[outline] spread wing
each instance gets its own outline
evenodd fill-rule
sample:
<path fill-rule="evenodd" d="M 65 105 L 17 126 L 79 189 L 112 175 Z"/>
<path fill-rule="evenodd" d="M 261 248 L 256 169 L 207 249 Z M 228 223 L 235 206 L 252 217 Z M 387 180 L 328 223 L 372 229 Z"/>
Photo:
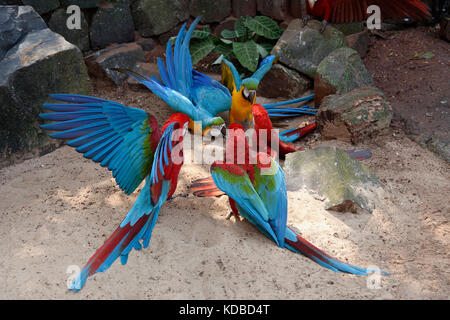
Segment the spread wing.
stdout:
<path fill-rule="evenodd" d="M 218 82 L 208 76 L 194 70 L 192 66 L 192 62 L 189 47 L 191 37 L 200 17 L 198 17 L 191 25 L 186 32 L 184 23 L 177 36 L 174 47 L 172 47 L 171 41 L 168 41 L 166 48 L 166 59 L 165 63 L 161 58 L 157 59 L 158 68 L 162 82 L 154 77 L 149 78 L 145 76 L 129 70 L 114 69 L 126 73 L 142 83 L 177 112 L 183 113 L 187 115 L 192 119 L 196 121 L 201 120 L 201 121 L 212 122 L 212 118 L 218 113 L 224 111 L 229 110 L 231 106 L 231 95 L 225 87 Z"/>
<path fill-rule="evenodd" d="M 251 77 L 255 79 L 259 82 L 260 82 L 266 73 L 270 70 L 275 59 L 275 56 L 273 55 L 269 55 L 271 56 L 267 56 L 264 60 L 262 60 L 258 68 L 254 74 Z"/>
<path fill-rule="evenodd" d="M 398 0 L 394 1 L 390 0 L 339 0 L 337 1 L 332 1 L 330 11 L 330 22 L 337 23 L 347 23 L 366 20 L 367 14 L 367 7 L 371 5 L 378 5 L 381 9 L 382 19 L 394 19 L 406 17 L 409 17 L 415 20 L 428 19 L 430 18 L 429 7 L 424 2 L 417 0 Z"/>
<path fill-rule="evenodd" d="M 39 114 L 42 119 L 57 121 L 53 123 L 42 125 L 42 129 L 57 131 L 49 135 L 57 139 L 68 139 L 67 144 L 75 148 L 86 157 L 105 166 L 111 171 L 119 187 L 127 194 L 132 193 L 150 171 L 156 144 L 160 137 L 160 133 L 156 120 L 153 116 L 148 117 L 147 113 L 142 110 L 125 106 L 119 103 L 92 97 L 77 95 L 55 94 L 51 98 L 68 103 L 52 103 L 44 104 L 44 108 L 55 112 Z"/>
<path fill-rule="evenodd" d="M 222 64 L 222 83 L 228 88 L 231 93 L 235 90 L 239 92 L 242 85 L 242 80 L 236 68 L 231 62 L 224 58 L 223 57 Z"/>
<path fill-rule="evenodd" d="M 267 209 L 263 201 L 255 189 L 248 175 L 239 165 L 233 164 L 229 164 L 218 162 L 214 162 L 211 167 L 211 174 L 216 186 L 234 200 L 238 206 L 240 214 L 246 218 L 258 228 L 262 232 L 278 244 L 278 239 L 269 223 L 269 218 L 270 214 Z"/>

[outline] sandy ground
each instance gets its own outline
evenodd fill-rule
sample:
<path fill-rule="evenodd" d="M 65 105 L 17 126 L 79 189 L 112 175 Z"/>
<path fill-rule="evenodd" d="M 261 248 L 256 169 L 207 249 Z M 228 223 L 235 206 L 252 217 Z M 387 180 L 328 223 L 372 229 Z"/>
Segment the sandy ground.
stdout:
<path fill-rule="evenodd" d="M 384 185 L 385 195 L 383 202 L 372 214 L 337 213 L 324 210 L 322 201 L 304 191 L 289 194 L 289 223 L 299 229 L 307 239 L 336 257 L 360 266 L 375 265 L 393 274 L 381 277 L 379 287 L 370 285 L 375 279 L 335 273 L 321 267 L 307 258 L 277 247 L 247 222 L 224 219 L 229 210 L 226 198 L 195 198 L 192 194 L 169 201 L 163 206 L 148 249 L 131 253 L 126 267 L 117 262 L 105 273 L 100 273 L 90 278 L 83 290 L 75 294 L 67 290 L 68 268 L 73 265 L 82 266 L 119 224 L 134 202 L 140 189 L 128 198 L 119 190 L 109 172 L 66 146 L 39 158 L 29 160 L 0 170 L 0 233 L 3 239 L 0 243 L 0 299 L 302 299 L 448 299 L 450 292 L 450 229 L 449 220 L 450 168 L 448 164 L 410 140 L 400 131 L 395 131 L 355 148 L 369 147 L 375 156 L 364 162 L 377 173 Z M 143 105 L 162 119 L 171 112 L 147 92 L 124 95 L 120 89 L 111 94 L 97 91 L 96 96 L 115 99 L 132 106 Z M 187 187 L 192 180 L 207 176 L 209 167 L 190 164 L 182 168 L 177 193 L 188 193 Z M 333 141 L 320 141 L 313 135 L 306 140 L 307 146 L 332 145 L 348 148 L 353 146 Z"/>

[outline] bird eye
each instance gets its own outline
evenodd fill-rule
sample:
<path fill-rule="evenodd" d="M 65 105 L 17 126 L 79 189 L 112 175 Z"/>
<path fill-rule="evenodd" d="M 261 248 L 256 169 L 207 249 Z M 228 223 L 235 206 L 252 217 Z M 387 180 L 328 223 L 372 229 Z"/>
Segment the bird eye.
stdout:
<path fill-rule="evenodd" d="M 244 98 L 247 99 L 249 96 L 249 92 L 247 88 L 245 86 L 242 93 Z"/>

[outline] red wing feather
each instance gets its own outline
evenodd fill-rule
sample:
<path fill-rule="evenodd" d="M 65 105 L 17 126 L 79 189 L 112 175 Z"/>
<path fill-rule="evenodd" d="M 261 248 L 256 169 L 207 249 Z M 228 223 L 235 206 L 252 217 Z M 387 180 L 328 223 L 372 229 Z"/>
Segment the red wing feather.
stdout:
<path fill-rule="evenodd" d="M 329 22 L 336 23 L 347 23 L 361 21 L 367 17 L 367 7 L 371 5 L 378 5 L 381 9 L 382 19 L 395 19 L 409 17 L 415 20 L 428 19 L 431 17 L 428 5 L 419 0 L 398 0 L 394 1 L 390 0 L 362 0 L 364 1 L 356 0 L 331 0 L 331 13 Z"/>

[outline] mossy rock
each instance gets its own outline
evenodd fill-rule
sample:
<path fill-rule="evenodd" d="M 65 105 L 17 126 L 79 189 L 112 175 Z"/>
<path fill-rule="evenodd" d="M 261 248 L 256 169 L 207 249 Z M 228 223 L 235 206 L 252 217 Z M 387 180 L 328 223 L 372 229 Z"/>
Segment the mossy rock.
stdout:
<path fill-rule="evenodd" d="M 273 49 L 271 53 L 277 56 L 280 62 L 292 69 L 294 69 L 314 79 L 317 69 L 322 60 L 327 57 L 330 53 L 339 48 L 347 47 L 348 45 L 345 35 L 340 31 L 329 25 L 323 33 L 320 32 L 321 22 L 314 20 L 309 21 L 307 25 L 303 28 L 303 22 L 299 19 L 295 19 L 289 25 Z"/>
<path fill-rule="evenodd" d="M 149 37 L 159 35 L 169 31 L 180 23 L 188 19 L 189 17 L 189 0 L 175 0 L 171 1 L 161 0 L 135 0 L 132 5 L 132 13 L 134 22 L 139 33 L 144 37 Z"/>
<path fill-rule="evenodd" d="M 3 116 L 0 119 L 0 147 L 1 157 L 0 166 L 10 163 L 12 159 L 19 158 L 23 155 L 32 153 L 34 156 L 47 151 L 58 144 L 51 141 L 47 134 L 39 126 L 42 122 L 37 115 L 43 111 L 42 104 L 49 100 L 49 94 L 58 93 L 92 94 L 92 88 L 83 59 L 81 51 L 75 46 L 66 41 L 62 36 L 48 29 L 38 30 L 29 27 L 36 24 L 35 16 L 28 12 L 22 16 L 20 8 L 16 13 L 15 18 L 23 28 L 24 33 L 18 42 L 9 49 L 0 63 L 0 111 Z"/>
<path fill-rule="evenodd" d="M 305 151 L 292 153 L 287 155 L 284 167 L 287 189 L 289 191 L 296 191 L 304 188 L 312 193 L 316 193 L 326 198 L 325 207 L 327 209 L 338 211 L 350 211 L 356 213 L 358 208 L 372 212 L 376 207 L 379 200 L 378 194 L 381 190 L 381 184 L 378 178 L 372 171 L 360 162 L 349 157 L 347 153 L 343 150 L 335 147 L 319 147 L 314 149 Z"/>

